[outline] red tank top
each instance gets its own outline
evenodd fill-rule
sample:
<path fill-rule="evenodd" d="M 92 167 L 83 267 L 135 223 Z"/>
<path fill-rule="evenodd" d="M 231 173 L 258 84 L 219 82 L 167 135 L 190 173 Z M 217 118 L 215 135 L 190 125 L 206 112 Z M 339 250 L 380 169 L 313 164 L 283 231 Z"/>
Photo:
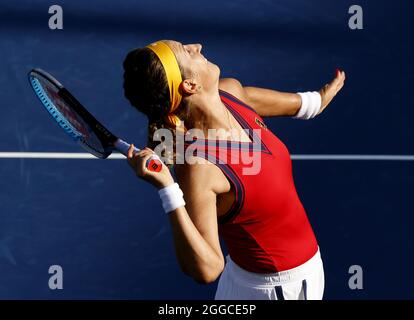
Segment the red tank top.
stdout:
<path fill-rule="evenodd" d="M 232 185 L 235 191 L 235 200 L 228 212 L 218 218 L 219 228 L 219 234 L 226 244 L 231 259 L 242 268 L 251 272 L 260 273 L 272 273 L 289 269 L 299 266 L 311 258 L 317 251 L 317 242 L 305 211 L 297 194 L 293 179 L 290 154 L 286 147 L 265 125 L 262 118 L 250 107 L 227 92 L 219 91 L 221 100 L 239 123 L 243 129 L 247 129 L 252 142 L 223 141 L 219 142 L 203 139 L 186 143 L 186 148 L 190 147 L 197 151 L 193 153 L 212 162 L 220 168 Z M 252 159 L 259 156 L 260 168 L 256 174 L 246 174 L 246 169 L 254 167 L 255 162 L 250 162 L 242 159 Z"/>

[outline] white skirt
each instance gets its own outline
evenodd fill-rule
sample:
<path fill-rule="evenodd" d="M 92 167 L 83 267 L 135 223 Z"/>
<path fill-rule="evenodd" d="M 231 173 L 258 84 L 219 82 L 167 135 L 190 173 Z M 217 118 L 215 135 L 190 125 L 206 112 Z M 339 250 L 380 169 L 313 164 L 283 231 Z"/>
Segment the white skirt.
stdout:
<path fill-rule="evenodd" d="M 317 253 L 309 260 L 303 264 L 292 269 L 275 273 L 265 274 L 253 273 L 245 270 L 240 267 L 231 259 L 229 255 L 225 256 L 227 261 L 223 272 L 220 277 L 217 290 L 215 296 L 215 300 L 322 300 L 324 289 L 324 272 L 319 247 Z"/>

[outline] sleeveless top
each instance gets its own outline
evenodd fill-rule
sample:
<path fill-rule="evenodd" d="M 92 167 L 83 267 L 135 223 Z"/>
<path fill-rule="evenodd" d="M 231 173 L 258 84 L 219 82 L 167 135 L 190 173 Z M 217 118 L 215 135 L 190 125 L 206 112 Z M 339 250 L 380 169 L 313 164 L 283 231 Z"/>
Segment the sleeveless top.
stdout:
<path fill-rule="evenodd" d="M 219 90 L 221 100 L 243 129 L 247 129 L 251 142 L 241 142 L 237 141 L 198 139 L 184 143 L 187 152 L 189 147 L 192 153 L 213 163 L 221 169 L 235 190 L 235 200 L 228 212 L 218 218 L 219 234 L 225 242 L 231 259 L 242 268 L 248 271 L 258 273 L 273 273 L 294 268 L 308 261 L 318 250 L 317 242 L 303 206 L 298 196 L 293 180 L 291 159 L 287 147 L 266 126 L 262 118 L 249 106 L 230 94 Z"/>

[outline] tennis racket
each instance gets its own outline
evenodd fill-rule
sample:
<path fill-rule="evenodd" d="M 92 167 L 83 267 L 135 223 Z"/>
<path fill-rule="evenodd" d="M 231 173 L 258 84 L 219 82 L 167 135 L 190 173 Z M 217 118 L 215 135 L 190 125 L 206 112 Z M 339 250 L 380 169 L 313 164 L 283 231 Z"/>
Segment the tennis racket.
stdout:
<path fill-rule="evenodd" d="M 98 121 L 95 118 L 66 88 L 52 76 L 48 73 L 40 69 L 33 69 L 28 73 L 29 81 L 36 95 L 52 117 L 67 134 L 87 151 L 97 157 L 103 159 L 107 158 L 115 149 L 126 156 L 130 145 L 112 133 Z M 162 163 L 158 156 L 156 154 L 147 160 L 146 165 L 147 169 L 154 172 L 159 172 L 162 168 Z M 134 151 L 140 151 L 136 147 Z"/>

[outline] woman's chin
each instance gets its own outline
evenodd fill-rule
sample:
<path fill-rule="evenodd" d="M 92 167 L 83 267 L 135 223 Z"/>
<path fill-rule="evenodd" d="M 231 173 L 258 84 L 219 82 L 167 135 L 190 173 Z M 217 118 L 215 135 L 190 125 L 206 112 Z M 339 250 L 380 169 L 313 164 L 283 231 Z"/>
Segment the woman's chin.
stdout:
<path fill-rule="evenodd" d="M 210 62 L 209 63 L 212 68 L 213 68 L 216 73 L 217 71 L 217 76 L 219 76 L 221 71 L 219 67 L 219 66 L 216 65 Z"/>

